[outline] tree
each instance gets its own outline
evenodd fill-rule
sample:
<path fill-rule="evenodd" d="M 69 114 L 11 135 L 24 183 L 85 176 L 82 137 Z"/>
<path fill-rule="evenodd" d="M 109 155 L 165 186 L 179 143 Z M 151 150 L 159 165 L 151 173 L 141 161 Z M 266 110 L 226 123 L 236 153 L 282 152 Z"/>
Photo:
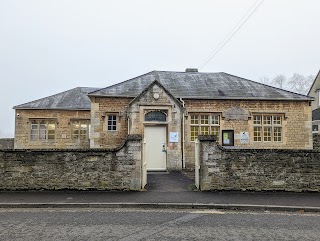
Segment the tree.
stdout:
<path fill-rule="evenodd" d="M 303 94 L 307 94 L 307 93 L 311 86 L 315 78 L 315 76 L 314 75 L 310 75 L 306 76 L 296 73 L 294 73 L 288 80 L 286 76 L 282 74 L 276 75 L 271 81 L 268 76 L 263 76 L 259 78 L 259 82 L 264 84 L 271 85 L 275 87 L 288 90 L 297 93 Z"/>
<path fill-rule="evenodd" d="M 290 89 L 291 90 L 294 92 L 296 92 L 302 94 L 307 94 L 308 90 L 309 90 L 312 83 L 314 79 L 314 76 L 311 75 L 307 76 L 306 77 L 300 74 L 296 73 L 294 73 L 292 77 L 289 79 L 289 83 Z"/>
<path fill-rule="evenodd" d="M 270 85 L 271 83 L 271 82 L 268 76 L 264 76 L 259 78 L 259 82 L 266 85 Z"/>
<path fill-rule="evenodd" d="M 287 80 L 286 76 L 282 74 L 278 74 L 280 75 L 275 76 L 272 81 L 272 85 L 274 86 L 282 89 L 285 88 Z"/>

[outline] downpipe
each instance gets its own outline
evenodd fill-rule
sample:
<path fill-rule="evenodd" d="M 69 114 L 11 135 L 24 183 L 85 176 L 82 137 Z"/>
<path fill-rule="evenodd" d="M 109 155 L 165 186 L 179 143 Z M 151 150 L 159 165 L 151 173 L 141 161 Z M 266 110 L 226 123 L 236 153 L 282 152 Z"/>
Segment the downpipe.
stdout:
<path fill-rule="evenodd" d="M 184 170 L 186 166 L 185 163 L 185 114 L 184 116 L 185 108 L 185 103 L 183 99 L 181 97 L 180 100 L 182 104 L 183 108 L 182 119 L 182 167 Z"/>

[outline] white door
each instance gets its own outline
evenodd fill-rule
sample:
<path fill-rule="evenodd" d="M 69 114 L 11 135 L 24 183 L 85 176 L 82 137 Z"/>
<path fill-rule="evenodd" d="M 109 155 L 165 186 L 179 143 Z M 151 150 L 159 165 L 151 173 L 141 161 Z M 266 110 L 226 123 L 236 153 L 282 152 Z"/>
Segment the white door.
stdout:
<path fill-rule="evenodd" d="M 144 130 L 144 134 L 146 145 L 145 143 L 146 152 L 145 150 L 146 160 L 146 167 L 148 171 L 157 170 L 166 170 L 166 126 L 146 126 Z"/>

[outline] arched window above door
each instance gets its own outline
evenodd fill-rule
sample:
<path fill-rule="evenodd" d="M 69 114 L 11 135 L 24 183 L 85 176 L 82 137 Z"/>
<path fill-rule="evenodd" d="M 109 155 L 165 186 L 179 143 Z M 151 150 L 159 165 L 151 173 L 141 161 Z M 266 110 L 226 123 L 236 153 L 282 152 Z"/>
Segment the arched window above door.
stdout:
<path fill-rule="evenodd" d="M 152 121 L 165 122 L 166 120 L 166 116 L 167 118 L 166 114 L 160 111 L 151 111 L 145 114 L 145 121 Z"/>

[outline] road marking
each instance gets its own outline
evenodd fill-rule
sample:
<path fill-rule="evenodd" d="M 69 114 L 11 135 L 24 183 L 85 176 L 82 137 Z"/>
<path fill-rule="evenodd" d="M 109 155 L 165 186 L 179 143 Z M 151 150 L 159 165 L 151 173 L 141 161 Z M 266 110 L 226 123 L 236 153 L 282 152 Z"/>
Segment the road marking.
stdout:
<path fill-rule="evenodd" d="M 195 210 L 197 211 L 193 211 L 190 213 L 203 214 L 225 214 L 225 212 L 217 210 Z"/>

